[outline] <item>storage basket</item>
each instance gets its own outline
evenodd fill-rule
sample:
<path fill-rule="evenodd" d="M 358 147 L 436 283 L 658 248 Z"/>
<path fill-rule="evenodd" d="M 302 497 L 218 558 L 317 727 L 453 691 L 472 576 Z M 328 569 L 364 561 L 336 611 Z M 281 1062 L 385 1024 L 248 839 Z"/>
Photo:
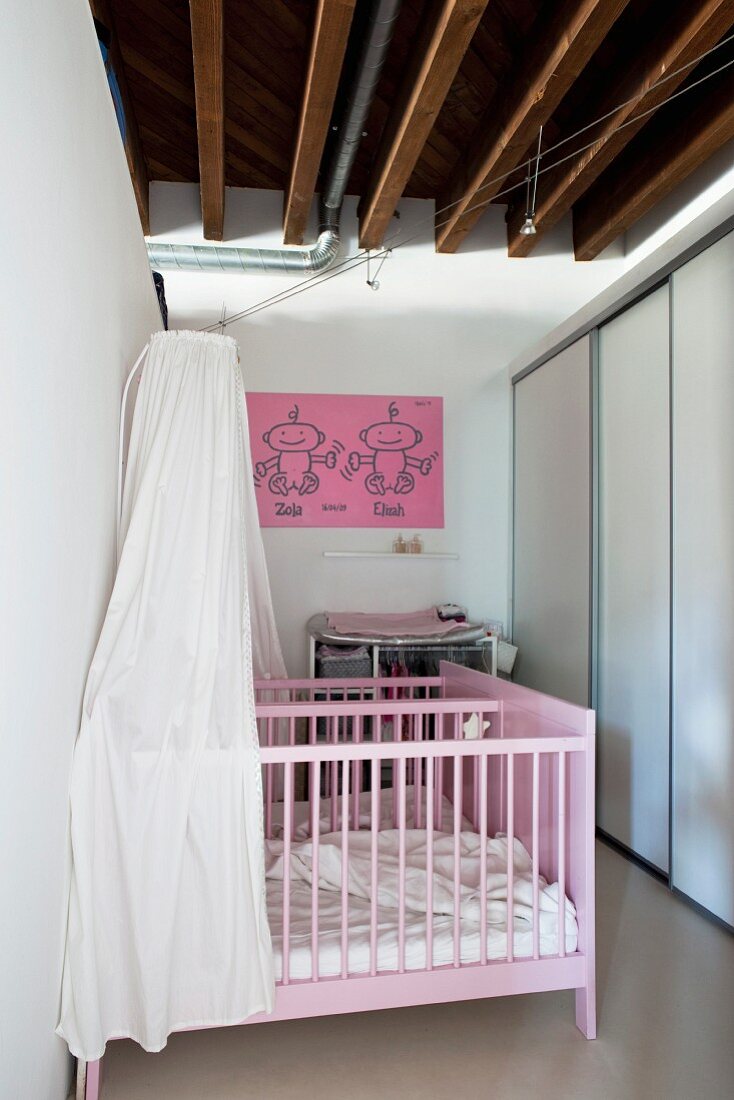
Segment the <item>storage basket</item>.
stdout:
<path fill-rule="evenodd" d="M 372 661 L 368 649 L 364 646 L 344 648 L 340 650 L 333 647 L 322 646 L 317 652 L 318 670 L 318 678 L 370 678 L 372 674 Z"/>

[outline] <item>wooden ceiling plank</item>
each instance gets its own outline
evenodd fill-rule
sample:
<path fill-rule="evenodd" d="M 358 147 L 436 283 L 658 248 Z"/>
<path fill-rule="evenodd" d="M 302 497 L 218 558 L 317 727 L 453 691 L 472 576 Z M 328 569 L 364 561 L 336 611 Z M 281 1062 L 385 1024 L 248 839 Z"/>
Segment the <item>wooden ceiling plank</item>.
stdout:
<path fill-rule="evenodd" d="M 509 25 L 509 20 L 502 18 L 500 11 L 495 1 L 478 28 L 472 46 L 472 50 L 496 80 L 498 73 L 505 71 L 510 67 L 513 59 L 511 35 Z"/>
<path fill-rule="evenodd" d="M 196 179 L 198 174 L 198 150 L 196 137 L 195 110 L 191 107 L 184 104 L 177 98 L 139 72 L 130 70 L 130 86 L 136 106 L 139 128 L 145 116 L 148 121 L 155 119 L 157 129 L 165 136 L 169 136 L 179 142 L 183 141 L 187 148 L 193 150 L 195 169 L 192 179 Z M 144 143 L 147 157 L 149 147 Z"/>
<path fill-rule="evenodd" d="M 366 193 L 360 208 L 359 242 L 360 248 L 375 249 L 380 248 L 394 212 L 421 154 L 487 4 L 487 0 L 436 0 L 424 22 L 424 30 L 419 40 L 383 132 Z"/>
<path fill-rule="evenodd" d="M 242 149 L 237 141 L 228 134 L 225 157 L 228 182 L 233 186 L 242 186 L 272 190 L 282 190 L 284 177 L 283 173 L 275 174 L 271 166 L 261 162 L 259 158 L 248 149 Z"/>
<path fill-rule="evenodd" d="M 188 107 L 140 73 L 130 69 L 129 74 L 131 89 L 135 103 L 139 129 L 148 166 L 152 158 L 167 165 L 174 171 L 183 171 L 180 159 L 182 155 L 190 165 L 187 170 L 186 179 L 190 182 L 198 180 L 198 149 L 196 135 L 195 111 L 192 107 Z M 167 141 L 165 154 L 160 144 Z"/>
<path fill-rule="evenodd" d="M 433 198 L 439 189 L 442 177 L 432 170 L 422 161 L 420 166 L 415 169 L 403 194 L 407 197 L 416 197 Z"/>
<path fill-rule="evenodd" d="M 148 162 L 151 181 L 176 182 L 188 182 L 188 178 L 175 171 L 152 158 L 148 158 Z"/>
<path fill-rule="evenodd" d="M 179 71 L 188 74 L 188 79 L 193 83 L 190 27 L 187 3 L 186 23 L 180 30 L 185 33 L 185 37 L 171 32 L 168 28 L 155 21 L 153 17 L 155 10 L 152 6 L 143 12 L 127 0 L 122 4 L 119 0 L 115 0 L 115 19 L 122 46 L 131 46 L 154 62 L 178 67 Z"/>
<path fill-rule="evenodd" d="M 226 49 L 229 57 L 235 43 L 239 48 L 240 56 L 243 60 L 243 67 L 274 93 L 286 99 L 300 96 L 303 87 L 304 55 L 291 41 L 277 40 L 247 4 L 243 6 L 233 5 L 228 6 L 227 38 Z"/>
<path fill-rule="evenodd" d="M 151 61 L 129 45 L 124 43 L 121 48 L 126 67 L 145 77 L 152 83 L 172 96 L 187 107 L 193 110 L 195 106 L 194 90 L 189 85 L 182 82 L 161 66 Z"/>
<path fill-rule="evenodd" d="M 443 112 L 460 115 L 472 129 L 481 117 L 488 100 L 488 94 L 480 95 L 474 85 L 467 77 L 462 64 L 444 102 Z M 492 86 L 492 92 L 496 91 L 496 86 Z"/>
<path fill-rule="evenodd" d="M 150 234 L 149 189 L 149 176 L 135 113 L 133 99 L 128 85 L 125 67 L 115 29 L 113 14 L 108 0 L 90 0 L 90 5 L 93 16 L 110 31 L 111 39 L 111 62 L 118 81 L 125 119 L 125 152 L 142 228 L 145 235 Z"/>
<path fill-rule="evenodd" d="M 287 153 L 281 153 L 273 143 L 270 135 L 256 132 L 258 129 L 251 117 L 238 109 L 230 107 L 225 124 L 225 130 L 227 137 L 231 136 L 237 140 L 243 149 L 249 149 L 276 170 L 278 178 L 286 178 L 289 168 L 289 161 Z"/>
<path fill-rule="evenodd" d="M 726 143 L 734 139 L 734 79 L 728 71 L 710 92 L 692 107 L 682 98 L 680 110 L 666 109 L 672 113 L 657 116 L 649 134 L 647 130 L 636 143 L 625 151 L 584 195 L 573 211 L 575 256 L 577 260 L 591 260 L 657 204 L 689 175 Z"/>
<path fill-rule="evenodd" d="M 148 126 L 144 115 L 140 122 L 140 133 L 147 146 L 153 151 L 153 159 L 159 163 L 164 164 L 169 170 L 180 173 L 182 177 L 188 181 L 192 180 L 192 175 L 196 170 L 196 161 L 189 156 L 187 151 L 181 149 L 176 141 L 163 137 L 155 130 Z"/>
<path fill-rule="evenodd" d="M 287 244 L 302 244 L 333 108 L 356 0 L 318 0 L 295 145 L 284 207 L 284 239 Z"/>
<path fill-rule="evenodd" d="M 529 44 L 502 86 L 501 103 L 490 102 L 477 131 L 455 173 L 452 184 L 439 197 L 437 207 L 446 211 L 437 219 L 436 244 L 438 252 L 454 252 L 490 202 L 502 188 L 502 177 L 517 166 L 542 125 L 549 120 L 562 99 L 626 5 L 629 0 L 567 0 L 545 6 L 538 20 L 533 26 Z"/>
<path fill-rule="evenodd" d="M 443 133 L 436 124 L 430 134 L 421 153 L 416 169 L 420 170 L 425 167 L 438 175 L 441 181 L 445 180 L 453 170 L 460 156 L 460 150 L 455 147 Z"/>
<path fill-rule="evenodd" d="M 246 90 L 231 79 L 231 68 L 227 64 L 225 79 L 225 101 L 227 105 L 227 117 L 235 111 L 248 120 L 246 125 L 253 125 L 262 137 L 273 145 L 274 151 L 285 156 L 290 167 L 290 156 L 295 118 L 291 117 L 289 126 L 274 114 L 263 110 L 259 100 L 255 98 Z"/>
<path fill-rule="evenodd" d="M 496 74 L 486 63 L 476 47 L 476 31 L 475 37 L 463 60 L 460 70 L 463 76 L 473 87 L 476 93 L 483 101 L 486 106 L 490 96 L 495 92 L 498 82 Z"/>
<path fill-rule="evenodd" d="M 227 42 L 226 72 L 227 80 L 248 92 L 259 104 L 260 113 L 279 118 L 290 127 L 290 145 L 295 126 L 296 112 L 291 101 L 299 97 L 277 85 L 268 66 L 253 55 L 247 53 L 234 43 L 228 27 Z"/>
<path fill-rule="evenodd" d="M 192 169 L 190 180 L 195 179 L 198 168 L 198 152 L 193 121 L 175 102 L 170 105 L 173 109 L 166 110 L 169 101 L 165 95 L 160 94 L 154 99 L 149 96 L 146 103 L 140 105 L 138 112 L 139 131 L 157 135 L 160 141 L 164 141 L 177 150 L 190 161 Z M 150 147 L 146 138 L 146 148 Z M 157 155 L 154 149 L 150 153 Z"/>
<path fill-rule="evenodd" d="M 173 39 L 189 50 L 191 45 L 190 20 L 187 0 L 178 5 L 178 11 L 166 0 L 111 0 L 116 14 L 121 19 L 129 20 L 136 25 L 143 39 L 158 38 L 161 30 L 165 31 L 169 42 Z"/>
<path fill-rule="evenodd" d="M 291 106 L 274 94 L 230 56 L 228 43 L 226 66 L 225 97 L 228 102 L 230 94 L 241 98 L 243 103 L 252 104 L 265 119 L 272 130 L 277 128 L 283 133 L 287 133 L 290 141 L 293 130 L 295 113 Z"/>
<path fill-rule="evenodd" d="M 535 218 L 536 236 L 524 236 L 519 233 L 525 213 L 523 204 L 516 205 L 508 220 L 508 252 L 513 257 L 527 256 L 544 234 L 566 214 L 648 120 L 650 111 L 660 106 L 691 73 L 688 68 L 655 87 L 664 75 L 687 65 L 716 44 L 734 23 L 734 0 L 706 0 L 699 4 L 683 4 L 672 12 L 668 21 L 657 36 L 649 40 L 640 60 L 628 77 L 602 100 L 594 113 L 597 118 L 608 113 L 620 102 L 634 100 L 577 140 L 577 145 L 593 139 L 595 144 L 539 181 Z M 558 156 L 574 148 L 570 143 Z M 624 123 L 625 129 L 616 129 Z"/>
<path fill-rule="evenodd" d="M 275 32 L 283 35 L 300 48 L 306 48 L 308 42 L 310 25 L 310 14 L 303 4 L 295 4 L 290 0 L 249 0 L 250 5 L 261 12 L 261 19 L 265 19 Z"/>
<path fill-rule="evenodd" d="M 199 160 L 199 168 L 203 233 L 205 239 L 222 240 L 224 224 L 224 45 L 223 0 L 190 0 L 190 6 Z"/>

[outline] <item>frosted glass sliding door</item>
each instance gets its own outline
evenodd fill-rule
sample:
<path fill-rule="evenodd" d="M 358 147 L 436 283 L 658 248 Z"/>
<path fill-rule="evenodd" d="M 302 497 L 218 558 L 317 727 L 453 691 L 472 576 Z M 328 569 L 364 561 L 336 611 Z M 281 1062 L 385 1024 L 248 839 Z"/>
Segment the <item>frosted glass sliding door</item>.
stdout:
<path fill-rule="evenodd" d="M 514 389 L 514 549 L 513 640 L 520 647 L 514 675 L 517 682 L 583 705 L 588 705 L 589 656 L 590 484 L 590 339 L 586 336 L 516 383 Z"/>
<path fill-rule="evenodd" d="M 674 576 L 674 703 L 673 885 L 728 923 L 734 926 L 734 237 L 730 234 L 688 263 L 673 275 Z"/>
<path fill-rule="evenodd" d="M 670 529 L 669 296 L 667 283 L 603 326 L 599 332 L 598 409 L 598 627 L 595 667 L 598 734 L 598 824 L 606 833 L 664 872 L 669 866 Z"/>

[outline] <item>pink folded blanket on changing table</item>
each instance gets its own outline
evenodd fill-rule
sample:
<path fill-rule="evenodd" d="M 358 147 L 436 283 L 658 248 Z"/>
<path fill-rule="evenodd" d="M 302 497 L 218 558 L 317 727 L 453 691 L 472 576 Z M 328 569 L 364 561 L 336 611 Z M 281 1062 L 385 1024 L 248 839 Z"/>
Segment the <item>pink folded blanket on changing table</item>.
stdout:
<path fill-rule="evenodd" d="M 439 617 L 436 608 L 432 608 L 412 613 L 363 613 L 357 612 L 327 613 L 328 626 L 339 633 L 354 635 L 397 637 L 444 635 L 456 630 L 466 628 L 466 623 L 458 623 L 454 621 L 442 621 Z"/>

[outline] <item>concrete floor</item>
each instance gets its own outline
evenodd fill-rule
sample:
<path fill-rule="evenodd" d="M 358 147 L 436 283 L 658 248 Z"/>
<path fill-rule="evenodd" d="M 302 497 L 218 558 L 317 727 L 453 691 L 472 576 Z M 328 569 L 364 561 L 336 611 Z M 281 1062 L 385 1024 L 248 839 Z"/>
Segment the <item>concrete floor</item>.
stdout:
<path fill-rule="evenodd" d="M 673 897 L 663 886 L 603 845 L 598 846 L 599 1039 L 588 1043 L 575 1028 L 572 993 L 550 993 L 175 1035 L 161 1054 L 147 1055 L 131 1042 L 112 1042 L 106 1058 L 103 1100 L 348 1100 L 476 1098 L 566 1100 L 730 1100 L 734 1095 L 734 938 Z"/>

